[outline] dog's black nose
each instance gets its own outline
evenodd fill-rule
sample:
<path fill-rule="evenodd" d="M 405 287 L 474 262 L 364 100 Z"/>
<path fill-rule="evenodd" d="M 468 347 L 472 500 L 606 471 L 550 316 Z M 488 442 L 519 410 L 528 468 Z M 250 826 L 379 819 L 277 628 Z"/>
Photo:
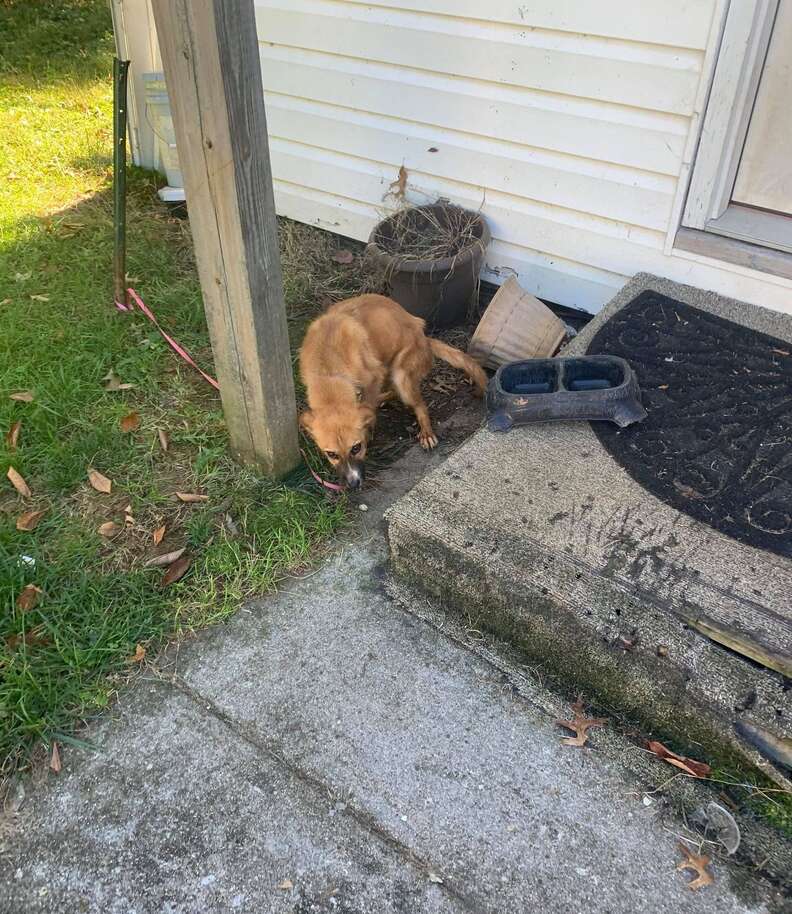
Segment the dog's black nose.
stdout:
<path fill-rule="evenodd" d="M 362 486 L 364 477 L 364 473 L 362 464 L 353 464 L 348 467 L 345 476 L 347 487 L 351 490 L 359 490 Z"/>

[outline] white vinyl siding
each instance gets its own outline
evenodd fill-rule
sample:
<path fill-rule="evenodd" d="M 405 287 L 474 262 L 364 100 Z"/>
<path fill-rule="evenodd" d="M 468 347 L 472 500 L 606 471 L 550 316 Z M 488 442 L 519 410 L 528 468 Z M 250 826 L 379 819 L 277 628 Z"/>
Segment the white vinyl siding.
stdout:
<path fill-rule="evenodd" d="M 277 208 L 280 214 L 362 240 L 395 202 L 390 191 L 402 165 L 408 172 L 407 199 L 418 204 L 442 196 L 484 212 L 493 233 L 482 278 L 498 282 L 515 271 L 528 291 L 559 303 L 596 312 L 635 272 L 648 271 L 781 310 L 792 311 L 792 284 L 788 280 L 673 249 L 725 14 L 726 0 L 486 0 L 255 0 Z"/>
<path fill-rule="evenodd" d="M 278 207 L 282 213 L 364 239 L 393 200 L 388 193 L 401 165 L 408 169 L 408 199 L 418 202 L 444 196 L 484 212 L 494 233 L 483 276 L 496 282 L 514 270 L 530 291 L 566 304 L 596 311 L 635 271 L 653 268 L 665 242 L 715 8 L 714 0 L 641 5 L 640 14 L 628 0 L 478 4 L 448 0 L 392 0 L 374 5 L 346 0 L 257 0 L 256 9 Z"/>

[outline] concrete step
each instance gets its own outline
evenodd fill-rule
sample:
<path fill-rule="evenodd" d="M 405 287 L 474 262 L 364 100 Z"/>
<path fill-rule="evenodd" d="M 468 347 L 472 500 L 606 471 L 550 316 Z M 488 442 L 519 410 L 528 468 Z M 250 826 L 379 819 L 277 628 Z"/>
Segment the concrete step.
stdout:
<path fill-rule="evenodd" d="M 388 535 L 393 571 L 467 616 L 473 625 L 508 639 L 547 672 L 642 721 L 652 733 L 678 738 L 685 746 L 700 746 L 728 764 L 735 758 L 756 767 L 781 785 L 790 786 L 784 770 L 768 762 L 733 730 L 739 717 L 781 736 L 792 734 L 792 695 L 788 678 L 729 650 L 695 630 L 694 624 L 713 622 L 748 634 L 784 658 L 792 655 L 792 561 L 740 544 L 660 501 L 631 479 L 603 448 L 587 423 L 540 423 L 499 435 L 482 430 L 392 507 L 388 515 Z M 792 319 L 651 277 L 638 276 L 574 342 L 571 352 L 584 352 L 589 339 L 607 317 L 648 287 L 732 319 L 741 314 L 746 322 L 792 342 Z"/>

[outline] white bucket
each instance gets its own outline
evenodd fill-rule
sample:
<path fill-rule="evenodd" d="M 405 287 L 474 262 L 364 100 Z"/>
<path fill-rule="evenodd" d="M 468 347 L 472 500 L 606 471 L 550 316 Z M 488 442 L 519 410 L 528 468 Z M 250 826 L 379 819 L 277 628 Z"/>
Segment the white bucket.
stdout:
<path fill-rule="evenodd" d="M 176 140 L 165 81 L 163 73 L 142 73 L 145 88 L 146 114 L 148 122 L 157 139 L 158 158 L 161 166 L 160 170 L 164 170 L 170 188 L 183 188 L 184 184 L 176 147 Z"/>

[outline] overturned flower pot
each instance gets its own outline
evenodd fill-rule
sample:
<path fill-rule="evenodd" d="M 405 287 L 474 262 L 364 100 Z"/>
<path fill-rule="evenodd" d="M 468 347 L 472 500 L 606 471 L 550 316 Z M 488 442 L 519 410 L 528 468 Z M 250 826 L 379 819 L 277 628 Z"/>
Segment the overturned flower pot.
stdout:
<path fill-rule="evenodd" d="M 371 233 L 367 253 L 372 261 L 384 269 L 392 297 L 409 312 L 426 320 L 429 328 L 441 328 L 453 326 L 464 321 L 478 288 L 479 275 L 485 251 L 490 239 L 489 229 L 482 215 L 445 202 L 401 210 L 379 223 Z"/>

